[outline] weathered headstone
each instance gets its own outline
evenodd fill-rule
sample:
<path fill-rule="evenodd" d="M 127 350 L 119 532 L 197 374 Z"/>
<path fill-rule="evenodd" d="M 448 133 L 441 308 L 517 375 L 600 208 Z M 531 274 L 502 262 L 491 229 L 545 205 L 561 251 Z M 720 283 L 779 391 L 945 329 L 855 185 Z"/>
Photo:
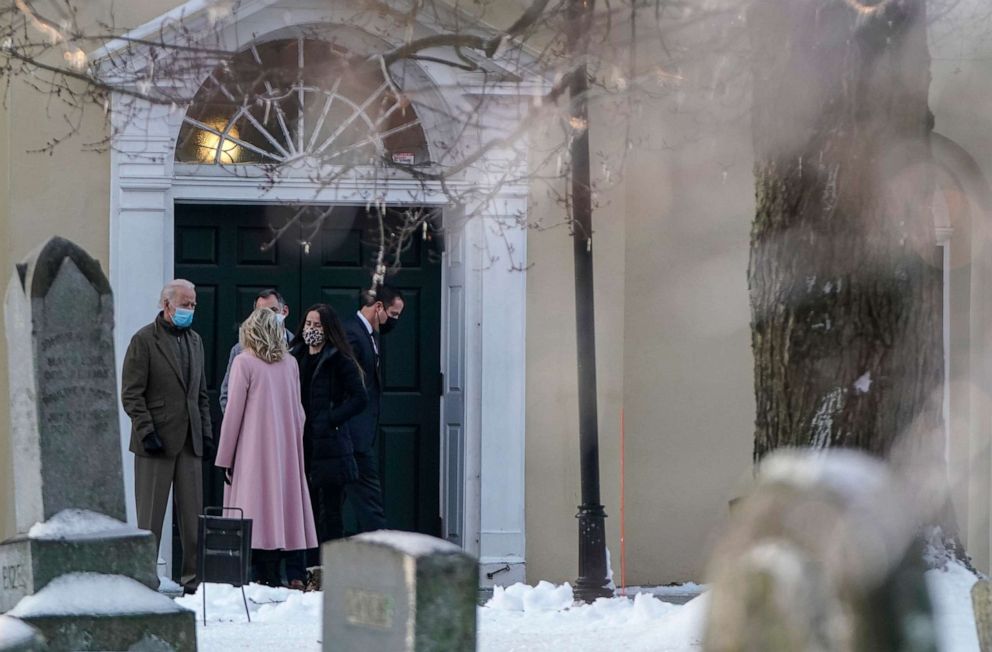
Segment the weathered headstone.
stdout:
<path fill-rule="evenodd" d="M 365 650 L 388 650 L 392 652 L 464 652 L 476 649 L 476 596 L 478 588 L 478 563 L 458 546 L 430 536 L 407 532 L 377 531 L 327 543 L 322 549 L 324 604 L 323 631 L 323 650 L 328 651 Z"/>
<path fill-rule="evenodd" d="M 980 579 L 972 586 L 971 594 L 980 652 L 992 652 L 992 582 L 986 579 Z"/>
<path fill-rule="evenodd" d="M 110 287 L 97 262 L 68 240 L 53 238 L 17 267 L 7 291 L 4 314 L 8 345 L 13 469 L 15 485 L 15 531 L 24 533 L 35 523 L 45 521 L 68 507 L 87 509 L 123 521 L 126 517 L 120 447 L 116 382 L 113 334 L 113 301 Z"/>
<path fill-rule="evenodd" d="M 43 523 L 36 524 L 25 533 L 16 535 L 0 544 L 0 612 L 10 610 L 24 597 L 38 592 L 54 579 L 69 571 L 126 575 L 153 589 L 157 589 L 159 580 L 154 562 L 155 544 L 150 534 L 98 513 L 69 508 Z"/>
<path fill-rule="evenodd" d="M 916 543 L 916 518 L 898 484 L 882 461 L 851 450 L 804 452 L 792 450 L 771 454 L 762 464 L 754 490 L 736 506 L 726 532 L 716 546 L 708 571 L 711 587 L 703 643 L 706 652 L 775 652 L 904 650 L 916 652 L 936 652 L 936 632 L 924 572 L 922 551 Z"/>
<path fill-rule="evenodd" d="M 51 649 L 122 649 L 122 637 L 134 636 L 133 644 L 173 650 L 196 649 L 194 612 L 163 608 L 145 609 L 157 595 L 156 544 L 151 533 L 126 526 L 113 341 L 113 302 L 110 287 L 97 262 L 70 241 L 53 237 L 18 266 L 8 286 L 4 311 L 8 346 L 16 535 L 0 544 L 0 612 L 11 611 L 43 632 Z M 107 577 L 125 582 L 130 599 L 117 603 L 121 610 L 116 612 L 94 600 L 91 609 L 82 601 L 69 611 L 48 586 L 69 576 L 77 578 L 70 586 L 77 593 L 98 595 Z M 141 632 L 154 632 L 149 639 Z"/>
<path fill-rule="evenodd" d="M 143 650 L 158 652 L 196 649 L 195 627 L 188 627 L 194 613 L 181 607 L 171 599 L 125 576 L 87 573 L 69 573 L 56 579 L 39 592 L 22 600 L 9 614 L 31 624 L 42 632 L 52 650 Z"/>

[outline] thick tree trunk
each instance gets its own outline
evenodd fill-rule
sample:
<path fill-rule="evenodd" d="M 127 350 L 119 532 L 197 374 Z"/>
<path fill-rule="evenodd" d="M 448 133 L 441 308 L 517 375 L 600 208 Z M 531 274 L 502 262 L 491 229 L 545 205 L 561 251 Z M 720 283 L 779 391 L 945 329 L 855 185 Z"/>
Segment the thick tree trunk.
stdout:
<path fill-rule="evenodd" d="M 887 456 L 901 436 L 912 435 L 932 451 L 942 450 L 941 260 L 932 219 L 928 140 L 933 121 L 927 105 L 929 67 L 924 0 L 756 0 L 748 15 L 754 55 L 754 135 L 757 208 L 752 230 L 749 276 L 757 411 L 754 460 L 781 446 L 854 447 Z"/>

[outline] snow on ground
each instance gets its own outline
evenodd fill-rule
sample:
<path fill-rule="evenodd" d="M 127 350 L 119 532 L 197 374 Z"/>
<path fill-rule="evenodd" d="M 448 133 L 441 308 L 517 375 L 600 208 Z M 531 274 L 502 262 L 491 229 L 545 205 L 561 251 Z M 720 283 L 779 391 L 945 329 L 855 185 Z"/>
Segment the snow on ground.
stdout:
<path fill-rule="evenodd" d="M 317 651 L 321 649 L 320 643 L 323 594 L 319 592 L 305 593 L 283 588 L 275 588 L 254 584 L 244 587 L 252 622 L 247 621 L 241 590 L 228 585 L 202 584 L 196 594 L 174 599 L 178 604 L 196 612 L 198 649 L 202 651 L 253 650 L 291 650 L 295 652 Z M 203 591 L 206 595 L 207 625 L 203 623 Z"/>
<path fill-rule="evenodd" d="M 623 650 L 627 652 L 655 652 L 699 650 L 699 633 L 707 596 L 701 596 L 682 606 L 665 603 L 647 594 L 639 594 L 631 598 L 602 598 L 590 605 L 571 606 L 563 609 L 549 609 L 562 588 L 543 583 L 529 591 L 519 610 L 510 610 L 506 600 L 497 602 L 497 594 L 486 607 L 479 608 L 479 651 L 484 652 L 511 652 L 565 650 L 572 652 L 597 652 L 608 649 Z M 522 585 L 507 588 L 507 594 Z"/>
<path fill-rule="evenodd" d="M 518 584 L 496 590 L 486 606 L 478 608 L 479 652 L 539 652 L 543 651 L 596 652 L 607 649 L 628 652 L 690 652 L 701 649 L 699 640 L 708 597 L 705 593 L 681 606 L 662 601 L 648 593 L 636 593 L 628 587 L 628 596 L 598 600 L 591 605 L 574 605 L 571 587 L 542 582 L 535 587 Z M 202 624 L 202 593 L 175 599 L 178 604 L 197 611 L 199 649 L 207 652 L 225 650 L 289 650 L 303 652 L 320 650 L 322 602 L 323 595 L 252 585 L 246 588 L 252 622 L 247 624 L 240 590 L 229 586 L 210 584 L 206 587 L 208 626 Z M 975 576 L 957 564 L 949 564 L 945 570 L 928 571 L 927 581 L 933 596 L 942 652 L 978 652 L 978 646 L 969 593 Z"/>

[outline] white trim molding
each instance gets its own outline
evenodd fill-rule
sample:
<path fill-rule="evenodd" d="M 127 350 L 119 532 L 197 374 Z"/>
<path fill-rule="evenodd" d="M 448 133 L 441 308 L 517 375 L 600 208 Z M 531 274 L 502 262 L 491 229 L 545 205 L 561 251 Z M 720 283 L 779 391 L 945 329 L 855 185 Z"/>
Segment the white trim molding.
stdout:
<path fill-rule="evenodd" d="M 524 482 L 526 273 L 507 262 L 509 252 L 522 263 L 526 260 L 526 232 L 518 219 L 527 213 L 527 186 L 517 183 L 493 188 L 479 206 L 450 205 L 451 189 L 470 191 L 486 185 L 485 174 L 469 170 L 463 179 L 450 182 L 447 194 L 438 186 L 420 184 L 396 174 L 376 182 L 386 203 L 422 203 L 444 207 L 446 249 L 444 256 L 442 315 L 442 370 L 446 383 L 441 425 L 442 483 L 439 499 L 447 535 L 482 560 L 482 579 L 488 584 L 486 573 L 504 567 L 512 569 L 494 576 L 499 584 L 524 579 L 525 553 Z M 366 204 L 370 188 L 361 173 L 324 186 L 290 170 L 278 178 L 253 174 L 248 167 L 233 175 L 216 166 L 175 164 L 175 148 L 184 114 L 183 107 L 158 105 L 121 93 L 113 95 L 113 143 L 111 159 L 110 278 L 117 304 L 116 349 L 120 361 L 134 332 L 153 318 L 160 289 L 174 273 L 174 204 L 178 202 Z M 337 10 L 327 3 L 254 0 L 240 3 L 217 34 L 220 41 L 235 49 L 247 45 L 245 38 L 264 39 L 293 30 L 286 17 L 312 27 L 316 21 L 331 21 Z M 445 105 L 464 105 L 466 89 L 442 82 L 451 72 L 424 64 L 424 74 L 434 85 L 433 97 Z M 130 523 L 135 521 L 132 455 L 127 451 L 131 424 L 122 410 L 120 416 Z M 495 149 L 478 162 L 477 171 L 504 168 L 513 154 Z M 517 98 L 496 97 L 487 129 L 519 111 L 506 111 Z M 195 0 L 169 14 L 202 21 L 211 3 Z M 431 130 L 445 128 L 439 119 L 423 121 L 428 139 L 444 137 Z M 164 17 L 135 34 L 157 34 L 168 21 Z M 176 88 L 196 88 L 202 79 L 175 79 Z M 163 555 L 168 562 L 169 521 L 163 531 Z M 381 39 L 388 26 L 362 25 Z M 504 255 L 494 263 L 491 253 L 501 247 Z M 481 132 L 473 136 L 479 142 L 488 135 Z M 512 178 L 525 178 L 519 169 Z M 113 47 L 101 55 L 114 56 Z"/>

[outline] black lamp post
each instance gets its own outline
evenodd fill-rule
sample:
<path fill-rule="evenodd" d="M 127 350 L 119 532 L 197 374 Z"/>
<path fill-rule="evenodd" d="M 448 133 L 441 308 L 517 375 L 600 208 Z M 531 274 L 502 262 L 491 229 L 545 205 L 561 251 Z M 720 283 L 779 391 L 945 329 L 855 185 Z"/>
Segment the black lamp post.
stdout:
<path fill-rule="evenodd" d="M 577 598 L 587 602 L 613 594 L 608 588 L 605 537 L 605 511 L 600 501 L 595 335 L 593 258 L 591 218 L 592 214 L 587 96 L 588 84 L 585 60 L 589 26 L 593 12 L 593 0 L 571 0 L 568 13 L 568 44 L 570 54 L 578 64 L 572 73 L 569 87 L 570 103 L 569 117 L 572 131 L 571 154 L 571 195 L 577 344 L 581 493 L 582 503 L 577 514 L 579 529 L 579 572 L 575 592 Z"/>

